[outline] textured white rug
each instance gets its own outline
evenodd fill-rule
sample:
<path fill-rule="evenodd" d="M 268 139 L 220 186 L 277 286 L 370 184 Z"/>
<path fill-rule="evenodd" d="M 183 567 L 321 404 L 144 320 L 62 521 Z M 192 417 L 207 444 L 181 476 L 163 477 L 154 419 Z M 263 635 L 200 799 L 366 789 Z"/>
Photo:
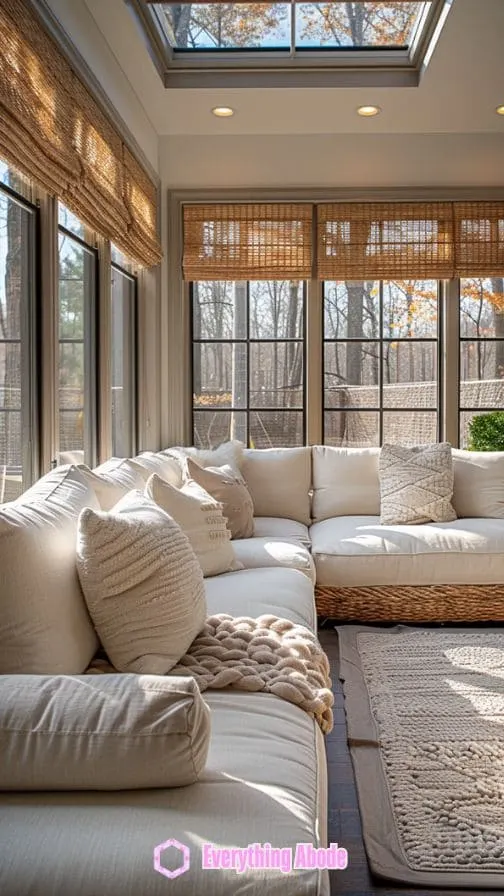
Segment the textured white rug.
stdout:
<path fill-rule="evenodd" d="M 403 882 L 442 886 L 504 889 L 504 629 L 414 629 L 401 626 L 386 630 L 360 626 L 343 626 L 338 628 L 349 742 L 354 765 L 365 845 L 371 869 L 380 876 Z"/>

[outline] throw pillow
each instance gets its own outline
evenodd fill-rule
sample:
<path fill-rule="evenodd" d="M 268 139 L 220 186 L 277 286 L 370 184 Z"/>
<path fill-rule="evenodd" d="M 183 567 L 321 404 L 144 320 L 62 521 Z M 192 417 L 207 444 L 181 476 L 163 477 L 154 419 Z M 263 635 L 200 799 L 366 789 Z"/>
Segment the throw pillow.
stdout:
<path fill-rule="evenodd" d="M 171 457 L 161 452 L 150 452 L 146 451 L 130 460 L 131 466 L 140 468 L 139 471 L 144 478 L 148 478 L 153 473 L 157 473 L 161 478 L 177 488 L 181 487 L 183 480 L 181 466 L 179 462 L 175 457 Z"/>
<path fill-rule="evenodd" d="M 187 785 L 197 780 L 205 765 L 210 738 L 210 713 L 193 678 L 113 674 L 109 675 L 66 676 L 10 675 L 0 677 L 0 741 L 2 745 L 2 761 L 0 765 L 0 789 L 25 791 L 38 790 L 126 790 Z"/>
<path fill-rule="evenodd" d="M 143 490 L 146 481 L 150 475 L 147 471 L 132 463 L 129 459 L 119 458 L 112 458 L 92 470 L 84 465 L 77 466 L 82 471 L 97 497 L 101 510 L 109 511 L 118 501 L 132 490 Z"/>
<path fill-rule="evenodd" d="M 0 673 L 77 674 L 84 672 L 98 645 L 97 637 L 87 610 L 75 566 L 75 544 L 79 512 L 86 507 L 99 508 L 98 501 L 81 472 L 74 465 L 55 469 L 42 478 L 15 502 L 2 505 L 0 511 Z"/>
<path fill-rule="evenodd" d="M 181 466 L 182 470 L 185 470 L 185 461 L 187 457 L 190 457 L 203 467 L 220 467 L 226 465 L 232 467 L 235 472 L 239 473 L 242 465 L 244 444 L 238 440 L 231 440 L 220 444 L 217 448 L 207 449 L 198 448 L 193 446 L 177 446 L 169 449 L 165 449 L 163 453 L 176 458 Z"/>
<path fill-rule="evenodd" d="M 231 535 L 226 523 L 220 504 L 195 482 L 188 482 L 179 491 L 155 473 L 150 476 L 145 489 L 145 494 L 166 512 L 172 516 L 187 536 L 190 542 L 205 577 L 211 576 L 243 568 L 242 564 L 237 563 L 230 539 Z"/>
<path fill-rule="evenodd" d="M 441 443 L 407 447 L 396 445 L 383 445 L 380 453 L 379 466 L 381 502 L 381 523 L 389 525 L 400 524 L 422 524 L 428 522 L 450 522 L 457 518 L 451 502 L 454 478 L 450 443 Z"/>
<path fill-rule="evenodd" d="M 77 567 L 86 602 L 101 642 L 117 671 L 164 675 L 184 654 L 205 623 L 206 609 L 203 574 L 187 537 L 172 518 L 140 492 L 130 492 L 108 513 L 85 509 L 80 513 L 77 552 Z"/>
<path fill-rule="evenodd" d="M 188 456 L 187 461 L 187 472 L 189 477 L 200 485 L 215 499 L 221 504 L 232 538 L 245 538 L 252 537 L 254 532 L 254 508 L 251 496 L 242 477 L 229 466 L 203 468 Z"/>

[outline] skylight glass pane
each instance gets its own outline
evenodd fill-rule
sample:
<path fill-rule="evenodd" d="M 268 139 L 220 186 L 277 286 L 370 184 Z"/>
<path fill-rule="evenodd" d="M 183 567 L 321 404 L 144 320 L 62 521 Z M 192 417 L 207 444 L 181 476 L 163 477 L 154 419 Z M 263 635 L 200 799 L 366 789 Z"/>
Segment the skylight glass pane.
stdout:
<path fill-rule="evenodd" d="M 159 19 L 171 47 L 185 51 L 276 49 L 291 50 L 291 33 L 295 33 L 296 49 L 408 48 L 413 39 L 420 16 L 432 3 L 415 0 L 389 0 L 353 2 L 334 1 L 324 3 L 223 3 L 155 4 Z"/>
<path fill-rule="evenodd" d="M 336 2 L 301 4 L 296 8 L 296 46 L 300 48 L 381 48 L 386 47 L 405 48 L 409 46 L 414 35 L 419 15 L 428 4 L 421 2 L 370 2 Z"/>
<path fill-rule="evenodd" d="M 208 4 L 198 3 L 177 5 L 173 4 L 158 4 L 161 9 L 161 20 L 170 45 L 180 50 L 201 51 L 209 50 L 290 49 L 290 7 L 288 3 L 272 4 Z"/>

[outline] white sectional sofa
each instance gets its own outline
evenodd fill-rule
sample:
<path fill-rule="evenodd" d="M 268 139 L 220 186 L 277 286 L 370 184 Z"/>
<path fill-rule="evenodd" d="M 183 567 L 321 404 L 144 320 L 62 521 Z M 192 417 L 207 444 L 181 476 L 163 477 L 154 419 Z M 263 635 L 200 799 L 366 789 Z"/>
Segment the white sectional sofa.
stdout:
<path fill-rule="evenodd" d="M 300 842 L 321 849 L 326 846 L 327 791 L 324 737 L 317 722 L 305 710 L 270 693 L 247 693 L 228 690 L 207 690 L 197 703 L 181 679 L 175 707 L 163 706 L 158 718 L 152 708 L 138 705 L 138 689 L 162 690 L 164 680 L 157 676 L 121 675 L 114 700 L 114 677 L 85 675 L 97 645 L 80 589 L 75 566 L 75 545 L 78 516 L 84 507 L 106 507 L 131 487 L 143 488 L 143 476 L 122 468 L 94 490 L 85 469 L 68 465 L 51 472 L 13 504 L 0 505 L 0 746 L 3 768 L 0 774 L 0 894 L 9 896 L 162 896 L 170 890 L 184 896 L 269 893 L 325 896 L 329 892 L 328 871 L 314 866 L 287 872 L 286 860 Z M 279 519 L 256 521 L 260 536 L 238 544 L 236 554 L 245 568 L 205 579 L 207 612 L 256 617 L 268 613 L 316 630 L 313 560 L 303 543 L 307 528 L 280 524 L 280 531 L 303 536 L 300 540 L 278 537 Z M 284 867 L 263 868 L 253 853 L 247 868 L 240 873 L 228 867 L 202 870 L 204 844 L 227 850 L 269 845 L 282 852 Z M 162 786 L 163 776 L 170 778 L 172 762 L 180 762 L 181 739 L 191 742 L 204 767 L 195 783 L 178 787 Z M 190 849 L 190 869 L 171 881 L 156 866 L 156 851 L 173 839 Z M 206 762 L 193 733 L 208 717 L 211 731 Z M 68 686 L 76 686 L 80 705 L 90 705 L 76 721 Z M 174 734 L 171 714 L 187 710 L 187 721 Z M 147 726 L 153 745 L 149 768 L 149 748 L 134 726 Z M 171 845 L 167 868 L 178 868 L 177 848 Z M 166 757 L 157 745 L 166 724 Z M 30 700 L 36 700 L 36 713 L 25 723 Z M 105 706 L 110 727 L 104 735 Z M 120 762 L 114 763 L 114 750 L 120 750 Z M 194 722 L 194 706 L 201 716 Z"/>

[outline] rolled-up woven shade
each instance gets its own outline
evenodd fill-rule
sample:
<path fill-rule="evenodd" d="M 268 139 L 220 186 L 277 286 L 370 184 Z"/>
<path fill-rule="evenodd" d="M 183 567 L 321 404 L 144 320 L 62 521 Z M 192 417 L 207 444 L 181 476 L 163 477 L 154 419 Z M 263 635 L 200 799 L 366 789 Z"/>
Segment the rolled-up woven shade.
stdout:
<path fill-rule="evenodd" d="M 312 205 L 278 203 L 274 204 L 186 205 L 184 209 L 184 240 L 183 271 L 185 280 L 306 279 L 311 278 L 312 256 Z"/>
<path fill-rule="evenodd" d="M 317 273 L 320 280 L 339 280 L 441 278 L 453 277 L 453 209 L 451 203 L 335 203 L 318 205 L 318 258 Z"/>
<path fill-rule="evenodd" d="M 454 207 L 456 255 L 455 268 L 455 276 L 461 277 L 468 276 L 476 277 L 495 276 L 502 276 L 504 272 L 504 202 L 455 202 Z"/>
<path fill-rule="evenodd" d="M 156 188 L 142 167 L 125 147 L 118 130 L 68 63 L 54 40 L 43 28 L 30 3 L 25 0 L 0 0 L 0 157 L 58 197 L 87 225 L 115 243 L 134 260 L 144 265 L 156 264 L 162 256 L 156 231 L 157 203 Z"/>

